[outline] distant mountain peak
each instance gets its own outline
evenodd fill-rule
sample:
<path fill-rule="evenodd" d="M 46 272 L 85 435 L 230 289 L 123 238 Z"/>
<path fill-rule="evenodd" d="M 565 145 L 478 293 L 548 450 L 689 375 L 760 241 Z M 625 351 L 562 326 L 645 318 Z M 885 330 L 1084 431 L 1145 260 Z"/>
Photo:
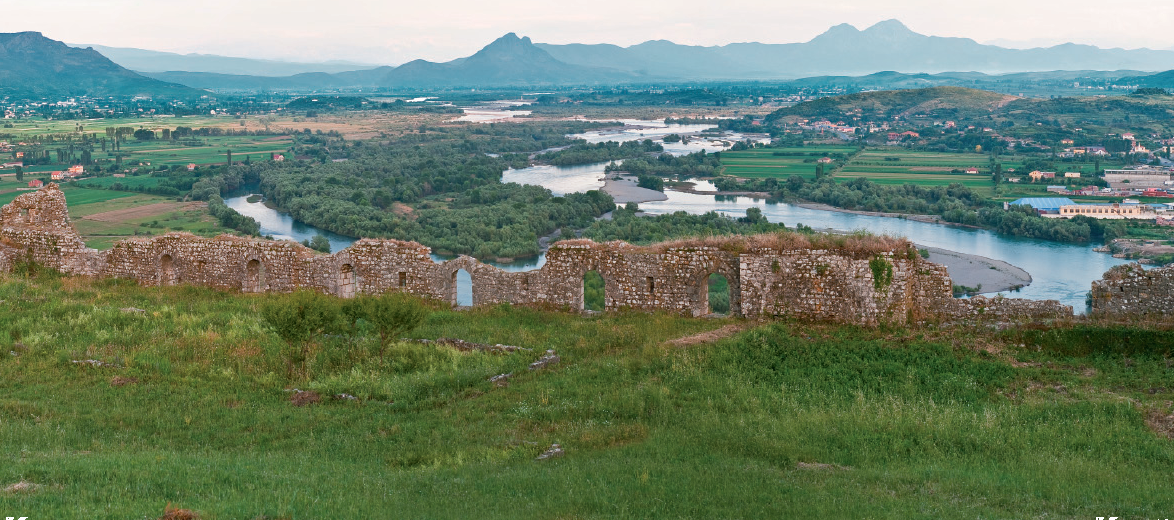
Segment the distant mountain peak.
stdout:
<path fill-rule="evenodd" d="M 527 55 L 540 54 L 545 55 L 546 53 L 534 45 L 529 37 L 518 37 L 515 33 L 510 32 L 495 40 L 473 55 L 473 56 L 502 55 Z"/>
<path fill-rule="evenodd" d="M 862 32 L 869 33 L 892 34 L 917 34 L 900 21 L 896 19 L 889 19 L 877 23 L 866 29 Z"/>
<path fill-rule="evenodd" d="M 859 34 L 861 32 L 854 26 L 847 23 L 842 23 L 831 27 L 821 34 L 812 40 L 813 41 L 830 38 L 840 38 Z"/>

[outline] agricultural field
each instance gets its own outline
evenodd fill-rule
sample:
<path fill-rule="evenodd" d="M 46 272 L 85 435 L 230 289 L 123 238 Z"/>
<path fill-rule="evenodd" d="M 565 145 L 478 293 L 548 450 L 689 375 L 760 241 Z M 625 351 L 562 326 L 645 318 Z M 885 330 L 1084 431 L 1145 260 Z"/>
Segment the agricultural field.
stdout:
<path fill-rule="evenodd" d="M 990 194 L 993 185 L 989 166 L 990 156 L 981 154 L 918 152 L 901 149 L 869 149 L 859 154 L 836 173 L 836 178 L 851 179 L 863 177 L 880 184 L 935 186 L 958 183 Z M 1002 156 L 1003 169 L 1022 167 L 1013 157 Z M 956 172 L 972 167 L 979 168 L 981 173 L 976 175 Z"/>
<path fill-rule="evenodd" d="M 65 194 L 73 223 L 87 245 L 97 249 L 107 249 L 117 241 L 134 236 L 155 235 L 175 231 L 185 231 L 204 236 L 211 236 L 231 232 L 218 224 L 217 220 L 207 212 L 205 202 L 178 202 L 172 198 L 117 191 L 81 188 L 65 185 L 61 188 Z M 0 205 L 6 204 L 29 190 L 15 190 L 15 185 L 10 176 L 0 177 Z"/>
<path fill-rule="evenodd" d="M 186 146 L 180 143 L 185 141 L 137 141 L 131 140 L 123 143 L 119 152 L 123 155 L 123 164 L 149 163 L 150 166 L 180 166 L 189 164 L 206 165 L 224 163 L 227 159 L 228 150 L 232 152 L 234 161 L 242 161 L 248 158 L 255 161 L 268 160 L 272 153 L 285 154 L 292 143 L 292 138 L 287 136 L 217 136 L 217 137 L 196 137 L 194 141 L 202 142 L 203 146 Z M 113 161 L 115 156 L 113 151 L 105 154 L 96 153 L 95 157 Z"/>
<path fill-rule="evenodd" d="M 762 178 L 776 178 L 782 180 L 794 175 L 814 179 L 816 170 L 816 160 L 825 156 L 848 156 L 856 151 L 853 146 L 820 146 L 777 148 L 763 148 L 740 151 L 729 151 L 720 153 L 725 175 L 751 179 Z"/>
<path fill-rule="evenodd" d="M 341 112 L 307 118 L 296 114 L 232 116 L 227 115 L 83 120 L 63 120 L 26 119 L 8 122 L 6 127 L 0 129 L 0 140 L 13 143 L 49 141 L 46 136 L 53 136 L 53 142 L 44 142 L 43 148 L 16 145 L 14 151 L 41 149 L 52 151 L 69 146 L 65 140 L 70 135 L 79 144 L 83 133 L 100 139 L 105 138 L 106 127 L 123 127 L 152 130 L 159 136 L 162 130 L 180 127 L 217 129 L 224 132 L 262 132 L 269 135 L 230 135 L 196 136 L 170 140 L 138 140 L 129 136 L 120 142 L 120 148 L 116 153 L 109 140 L 105 151 L 96 143 L 91 156 L 97 166 L 108 168 L 116 161 L 116 154 L 121 154 L 124 169 L 146 166 L 204 165 L 222 163 L 227 160 L 227 152 L 231 149 L 234 160 L 268 160 L 271 153 L 286 153 L 293 141 L 292 134 L 310 132 L 337 132 L 349 140 L 369 139 L 412 131 L 422 124 L 440 124 L 452 118 L 451 114 L 365 112 Z M 65 169 L 69 164 L 49 163 L 25 166 L 25 172 L 47 172 Z M 75 161 L 82 149 L 76 148 Z"/>

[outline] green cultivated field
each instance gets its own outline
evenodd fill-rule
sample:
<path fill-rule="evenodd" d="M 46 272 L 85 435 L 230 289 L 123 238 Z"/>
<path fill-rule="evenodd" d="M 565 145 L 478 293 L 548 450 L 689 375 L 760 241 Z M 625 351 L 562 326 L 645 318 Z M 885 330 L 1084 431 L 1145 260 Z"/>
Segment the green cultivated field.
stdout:
<path fill-rule="evenodd" d="M 93 189 L 75 188 L 68 186 L 63 186 L 62 189 L 66 196 L 68 206 L 72 210 L 73 208 L 120 198 L 133 196 L 135 194 L 130 193 Z M 28 191 L 15 191 L 7 193 L 0 193 L 0 205 L 8 204 L 18 196 Z M 27 182 L 23 184 L 27 188 Z"/>
<path fill-rule="evenodd" d="M 1174 441 L 1169 438 L 1174 371 L 1168 365 L 1174 332 L 1079 324 L 1050 330 L 882 329 L 775 323 L 706 343 L 669 347 L 664 341 L 743 322 L 623 313 L 592 317 L 497 306 L 461 312 L 437 309 L 411 337 L 445 337 L 533 348 L 510 354 L 467 352 L 428 345 L 395 343 L 380 362 L 372 330 L 315 338 L 305 375 L 288 375 L 281 341 L 258 319 L 258 308 L 275 296 L 243 295 L 190 287 L 142 288 L 130 281 L 72 279 L 45 274 L 0 277 L 0 350 L 13 352 L 0 358 L 0 488 L 25 481 L 31 490 L 0 492 L 0 509 L 33 518 L 157 518 L 168 505 L 198 511 L 204 519 L 269 518 L 1028 518 L 1166 518 L 1174 508 Z M 547 349 L 557 350 L 562 363 L 535 372 L 525 368 Z M 322 402 L 299 408 L 291 404 L 292 388 L 320 393 Z M 562 445 L 564 457 L 535 461 L 553 442 Z M 488 382 L 491 375 L 513 373 L 506 386 Z M 90 358 L 115 366 L 102 368 L 70 362 Z M 330 398 L 346 392 L 358 400 Z"/>
<path fill-rule="evenodd" d="M 814 178 L 817 164 L 815 160 L 826 155 L 839 154 L 846 156 L 856 151 L 854 147 L 821 146 L 756 149 L 721 153 L 721 163 L 725 167 L 724 174 L 744 178 L 776 178 L 783 180 L 793 175 Z"/>
<path fill-rule="evenodd" d="M 201 205 L 186 207 L 171 198 L 127 192 L 80 188 L 66 185 L 61 188 L 66 196 L 71 218 L 87 246 L 99 249 L 107 249 L 117 241 L 137 235 L 156 235 L 174 231 L 185 231 L 204 236 L 211 236 L 232 231 L 224 229 Z M 0 205 L 7 204 L 20 195 L 30 191 L 9 191 L 17 184 L 11 181 L 11 177 L 2 177 L 0 181 Z M 131 210 L 144 206 L 155 208 L 127 214 L 113 221 L 106 219 L 99 221 L 84 218 L 100 213 L 123 210 Z M 20 183 L 22 187 L 28 184 Z"/>

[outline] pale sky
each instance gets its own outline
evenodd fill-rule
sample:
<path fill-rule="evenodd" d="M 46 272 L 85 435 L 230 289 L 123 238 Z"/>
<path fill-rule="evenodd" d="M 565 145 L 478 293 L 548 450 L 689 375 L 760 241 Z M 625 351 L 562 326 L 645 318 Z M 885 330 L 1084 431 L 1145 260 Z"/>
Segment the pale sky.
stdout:
<path fill-rule="evenodd" d="M 1108 47 L 1174 49 L 1174 2 L 1132 2 L 1116 6 L 1104 0 L 667 0 L 595 0 L 575 3 L 562 0 L 439 0 L 435 1 L 361 0 L 5 0 L 0 32 L 37 31 L 61 41 L 187 53 L 192 52 L 297 61 L 344 60 L 393 65 L 417 58 L 441 62 L 470 54 L 507 32 L 545 43 L 610 43 L 626 46 L 658 38 L 691 45 L 718 45 L 736 42 L 790 43 L 806 41 L 838 23 L 849 23 L 861 29 L 883 20 L 897 18 L 919 34 L 964 37 L 1005 46 L 1024 47 L 1073 42 Z"/>

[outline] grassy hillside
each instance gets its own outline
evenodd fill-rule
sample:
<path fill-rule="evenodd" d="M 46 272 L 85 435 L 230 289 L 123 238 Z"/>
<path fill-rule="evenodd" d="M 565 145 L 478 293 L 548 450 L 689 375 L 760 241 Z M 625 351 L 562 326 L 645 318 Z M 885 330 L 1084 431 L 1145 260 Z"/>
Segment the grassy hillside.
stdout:
<path fill-rule="evenodd" d="M 257 308 L 274 296 L 227 293 L 189 287 L 147 289 L 122 281 L 65 278 L 43 273 L 0 277 L 0 357 L 0 490 L 0 508 L 32 518 L 155 518 L 170 504 L 213 518 L 508 518 L 1061 517 L 1163 517 L 1174 509 L 1174 441 L 1170 441 L 1173 333 L 1093 326 L 1007 332 L 880 329 L 676 318 L 664 315 L 618 314 L 594 317 L 502 307 L 456 312 L 437 308 L 412 337 L 448 337 L 531 348 L 513 353 L 470 352 L 413 343 L 396 344 L 380 364 L 369 330 L 354 337 L 320 337 L 305 377 L 288 377 L 280 340 L 259 321 Z M 562 362 L 536 371 L 526 368 L 547 349 L 557 350 Z M 292 388 L 320 393 L 317 404 L 294 406 Z M 674 342 L 666 341 L 730 326 L 748 330 Z M 562 457 L 534 460 L 555 442 L 566 451 Z M 513 374 L 503 386 L 488 381 L 502 372 Z M 73 363 L 91 359 L 113 366 Z M 343 392 L 359 399 L 332 399 Z"/>
<path fill-rule="evenodd" d="M 944 86 L 929 88 L 867 92 L 822 98 L 779 109 L 767 117 L 770 121 L 779 120 L 787 116 L 796 116 L 811 118 L 843 119 L 846 114 L 852 113 L 864 116 L 870 121 L 899 115 L 905 117 L 921 115 L 927 116 L 960 118 L 988 114 L 1017 97 L 969 88 Z"/>
<path fill-rule="evenodd" d="M 105 97 L 110 96 L 140 96 L 171 98 L 196 98 L 206 93 L 189 88 L 145 77 L 116 64 L 92 49 L 79 49 L 70 47 L 59 41 L 49 39 L 36 32 L 0 33 L 0 96 L 22 99 L 29 98 L 57 98 L 71 96 Z"/>

